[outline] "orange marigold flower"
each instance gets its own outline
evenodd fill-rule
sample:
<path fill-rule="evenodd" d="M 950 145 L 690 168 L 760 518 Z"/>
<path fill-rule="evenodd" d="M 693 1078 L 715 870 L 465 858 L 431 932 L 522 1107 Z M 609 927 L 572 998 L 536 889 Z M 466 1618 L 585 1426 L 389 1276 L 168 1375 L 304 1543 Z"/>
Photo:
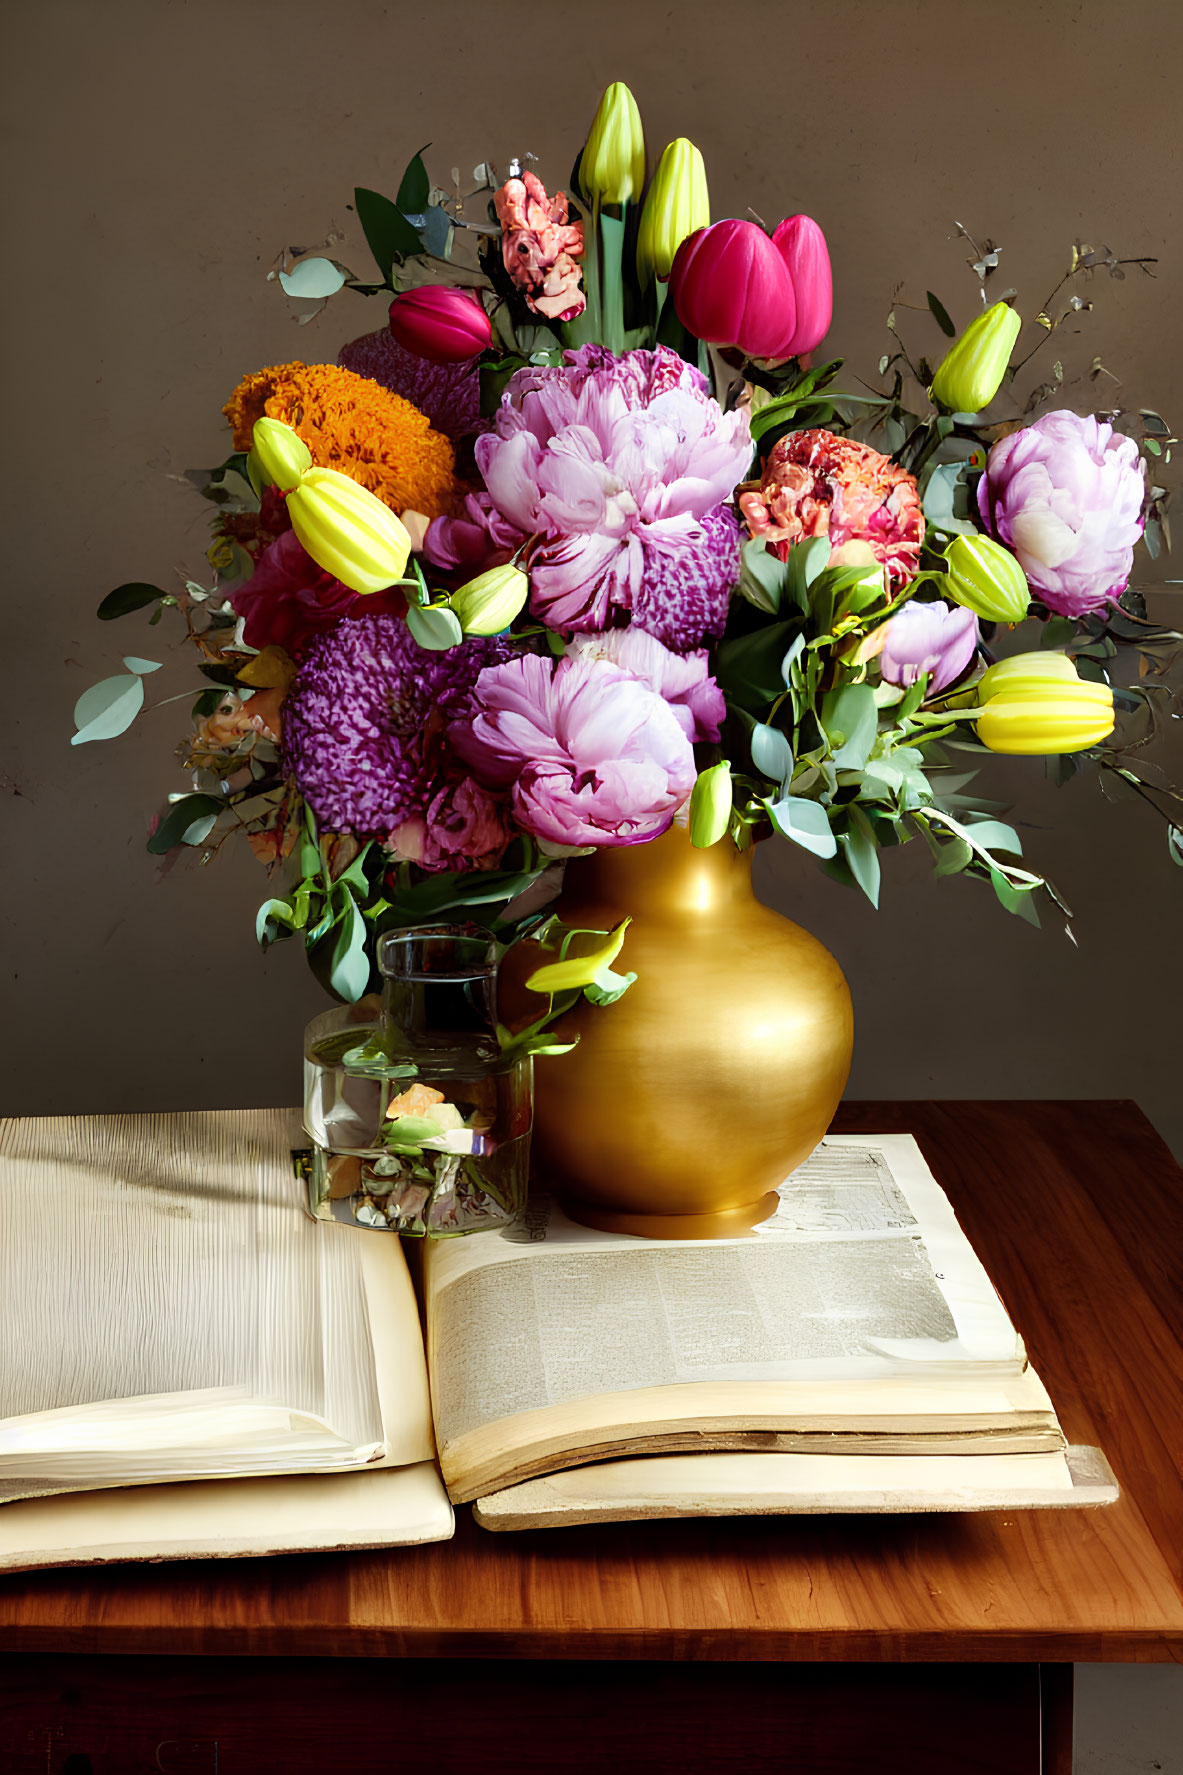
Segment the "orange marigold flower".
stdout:
<path fill-rule="evenodd" d="M 433 430 L 427 417 L 407 401 L 373 381 L 334 365 L 294 363 L 264 369 L 244 377 L 222 411 L 234 429 L 235 449 L 249 450 L 255 422 L 265 414 L 289 424 L 306 443 L 315 465 L 341 470 L 373 492 L 397 513 L 409 507 L 434 517 L 451 512 L 457 492 L 454 451 L 450 440 Z"/>

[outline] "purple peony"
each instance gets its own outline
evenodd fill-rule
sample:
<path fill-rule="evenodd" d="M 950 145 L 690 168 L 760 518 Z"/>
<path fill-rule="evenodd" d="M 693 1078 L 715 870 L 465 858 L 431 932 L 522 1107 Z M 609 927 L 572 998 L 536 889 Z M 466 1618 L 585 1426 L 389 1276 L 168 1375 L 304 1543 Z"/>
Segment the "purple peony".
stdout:
<path fill-rule="evenodd" d="M 446 723 L 468 719 L 474 706 L 473 688 L 482 670 L 505 658 L 508 650 L 499 640 L 470 640 L 444 653 L 420 649 L 401 617 L 379 614 L 344 621 L 313 640 L 283 707 L 283 749 L 286 766 L 323 829 L 366 838 L 384 836 L 414 816 L 425 814 L 437 791 L 440 741 Z"/>
<path fill-rule="evenodd" d="M 1054 613 L 1074 618 L 1103 609 L 1123 592 L 1131 571 L 1134 545 L 1141 533 L 1144 469 L 1134 439 L 1114 434 L 1110 424 L 1059 409 L 993 445 L 977 493 L 986 530 L 1013 550 L 1034 590 Z"/>
<path fill-rule="evenodd" d="M 453 364 L 438 364 L 416 355 L 397 342 L 386 326 L 342 346 L 338 353 L 338 365 L 377 383 L 403 398 L 427 415 L 434 429 L 456 442 L 464 436 L 488 430 L 490 422 L 479 415 L 479 376 L 475 361 Z"/>
<path fill-rule="evenodd" d="M 722 631 L 730 595 L 739 574 L 737 527 L 719 511 L 749 467 L 752 442 L 744 413 L 723 414 L 701 374 L 666 347 L 617 355 L 591 345 L 566 353 L 562 367 L 525 367 L 509 381 L 492 432 L 476 442 L 476 458 L 488 491 L 470 502 L 463 524 L 485 523 L 490 552 L 504 548 L 509 537 L 536 539 L 529 551 L 533 612 L 559 630 L 600 631 L 627 615 L 679 652 L 692 650 Z M 456 520 L 436 520 L 428 536 L 427 552 L 443 566 L 471 560 L 471 535 L 453 536 Z"/>
<path fill-rule="evenodd" d="M 936 694 L 957 680 L 967 669 L 974 656 L 978 642 L 977 618 L 974 611 L 939 600 L 922 603 L 914 600 L 907 603 L 884 625 L 887 634 L 879 656 L 880 673 L 886 682 L 908 688 L 925 673 L 930 674 L 929 694 Z"/>
<path fill-rule="evenodd" d="M 476 720 L 453 723 L 448 740 L 476 778 L 492 788 L 511 792 L 515 823 L 540 840 L 562 846 L 616 846 L 653 839 L 667 829 L 693 787 L 697 770 L 687 732 L 663 697 L 610 660 L 574 653 L 555 664 L 548 658 L 529 654 L 483 671 L 476 686 Z"/>

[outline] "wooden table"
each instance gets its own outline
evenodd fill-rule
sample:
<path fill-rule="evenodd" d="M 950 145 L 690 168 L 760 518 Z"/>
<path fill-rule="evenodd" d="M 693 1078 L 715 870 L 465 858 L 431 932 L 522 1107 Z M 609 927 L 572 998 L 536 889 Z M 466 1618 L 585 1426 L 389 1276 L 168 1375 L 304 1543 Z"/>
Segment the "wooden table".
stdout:
<path fill-rule="evenodd" d="M 1054 1400 L 1069 1441 L 1101 1445 L 1123 1486 L 1120 1503 L 1097 1512 L 656 1522 L 493 1537 L 462 1512 L 452 1544 L 375 1553 L 48 1572 L 0 1579 L 0 1766 L 7 1775 L 206 1771 L 528 1770 L 767 1771 L 1036 1774 L 1065 1775 L 1070 1766 L 1072 1662 L 1177 1660 L 1183 1652 L 1183 1506 L 1181 1394 L 1183 1174 L 1132 1103 L 951 1103 L 845 1104 L 838 1131 L 913 1131 L 1004 1299 Z"/>

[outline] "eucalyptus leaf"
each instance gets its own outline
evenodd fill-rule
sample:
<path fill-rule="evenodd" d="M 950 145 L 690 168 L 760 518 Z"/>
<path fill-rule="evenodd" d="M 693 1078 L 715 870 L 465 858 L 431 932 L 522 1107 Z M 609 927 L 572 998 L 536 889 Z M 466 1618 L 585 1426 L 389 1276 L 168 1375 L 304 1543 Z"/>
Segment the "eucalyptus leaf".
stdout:
<path fill-rule="evenodd" d="M 356 1002 L 367 991 L 370 975 L 370 963 L 366 948 L 366 925 L 359 908 L 349 891 L 330 959 L 329 980 L 332 989 L 348 1002 Z"/>
<path fill-rule="evenodd" d="M 131 656 L 124 656 L 123 663 L 130 672 L 139 676 L 144 676 L 161 669 L 161 662 L 155 662 Z"/>
<path fill-rule="evenodd" d="M 223 812 L 226 803 L 220 798 L 204 794 L 190 794 L 182 797 L 170 806 L 167 813 L 147 841 L 147 850 L 153 854 L 162 855 L 184 842 L 184 836 L 197 820 L 211 814 L 216 817 Z"/>
<path fill-rule="evenodd" d="M 377 265 L 384 278 L 389 279 L 393 264 L 422 252 L 422 243 L 419 235 L 395 204 L 381 194 L 365 188 L 356 188 L 354 194 L 356 212 Z"/>
<path fill-rule="evenodd" d="M 792 776 L 794 760 L 791 744 L 782 731 L 762 723 L 754 725 L 750 739 L 750 747 L 753 764 L 756 770 L 767 778 L 783 787 L 788 784 Z"/>
<path fill-rule="evenodd" d="M 162 599 L 166 594 L 159 588 L 144 582 L 129 582 L 118 587 L 104 597 L 98 607 L 97 615 L 100 620 L 111 620 L 145 607 Z"/>
<path fill-rule="evenodd" d="M 1076 637 L 1080 627 L 1075 619 L 1064 617 L 1052 617 L 1042 627 L 1039 640 L 1040 650 L 1057 650 Z"/>
<path fill-rule="evenodd" d="M 878 846 L 869 821 L 856 805 L 850 808 L 850 827 L 841 840 L 847 863 L 854 878 L 874 907 L 878 910 L 881 874 Z"/>
<path fill-rule="evenodd" d="M 822 723 L 832 742 L 839 741 L 832 757 L 835 766 L 862 770 L 876 740 L 878 712 L 875 703 L 873 687 L 866 682 L 844 686 L 826 696 L 822 709 Z"/>
<path fill-rule="evenodd" d="M 410 159 L 401 179 L 396 199 L 397 208 L 404 213 L 424 211 L 428 203 L 430 192 L 430 181 L 422 156 L 428 143 Z"/>
<path fill-rule="evenodd" d="M 989 850 L 1002 850 L 1018 856 L 1023 855 L 1021 842 L 1013 827 L 1003 822 L 995 820 L 982 820 L 969 823 L 964 827 L 973 843 Z"/>
<path fill-rule="evenodd" d="M 1173 824 L 1167 826 L 1167 835 L 1168 851 L 1172 861 L 1178 865 L 1183 867 L 1183 828 Z"/>
<path fill-rule="evenodd" d="M 217 822 L 219 815 L 215 813 L 209 813 L 198 817 L 181 835 L 181 842 L 186 845 L 195 847 L 201 845 L 207 839 Z"/>
<path fill-rule="evenodd" d="M 415 641 L 421 648 L 431 651 L 446 651 L 459 644 L 464 637 L 460 621 L 452 610 L 441 606 L 426 606 L 410 605 L 407 612 L 407 625 Z"/>
<path fill-rule="evenodd" d="M 756 714 L 762 714 L 785 687 L 780 668 L 788 645 L 800 632 L 800 620 L 795 618 L 768 624 L 748 634 L 726 640 L 717 649 L 714 672 L 716 680 L 730 700 Z"/>
<path fill-rule="evenodd" d="M 104 680 L 84 692 L 75 705 L 74 718 L 78 730 L 71 738 L 71 745 L 115 737 L 127 730 L 143 705 L 145 694 L 142 678 L 133 674 L 120 674 Z"/>
<path fill-rule="evenodd" d="M 952 338 L 956 336 L 956 328 L 943 305 L 931 291 L 926 291 L 926 297 L 928 305 L 942 332 L 948 337 Z"/>
<path fill-rule="evenodd" d="M 311 257 L 300 261 L 290 272 L 279 272 L 279 281 L 286 295 L 298 299 L 325 299 L 337 293 L 346 282 L 346 274 L 332 261 L 323 257 Z"/>
<path fill-rule="evenodd" d="M 838 848 L 826 811 L 819 803 L 791 794 L 776 801 L 765 799 L 763 804 L 777 830 L 785 836 L 820 858 L 834 857 Z"/>
<path fill-rule="evenodd" d="M 971 845 L 965 840 L 955 836 L 947 843 L 940 846 L 940 855 L 935 867 L 934 874 L 938 877 L 950 876 L 961 872 L 973 861 L 974 853 Z"/>
<path fill-rule="evenodd" d="M 957 516 L 955 503 L 958 484 L 965 468 L 965 461 L 931 464 L 926 477 L 922 495 L 922 506 L 925 517 L 932 526 L 942 531 L 976 535 L 978 527 L 969 519 Z"/>
<path fill-rule="evenodd" d="M 744 544 L 741 553 L 740 593 L 754 606 L 770 614 L 777 614 L 788 573 L 787 565 L 760 538 L 752 538 Z"/>

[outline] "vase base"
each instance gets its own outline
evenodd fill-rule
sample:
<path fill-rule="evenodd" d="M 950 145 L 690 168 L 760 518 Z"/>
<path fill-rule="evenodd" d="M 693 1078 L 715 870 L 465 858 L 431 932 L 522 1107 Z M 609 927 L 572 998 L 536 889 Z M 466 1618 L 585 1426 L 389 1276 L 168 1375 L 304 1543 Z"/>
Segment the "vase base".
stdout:
<path fill-rule="evenodd" d="M 619 1210 L 573 1198 L 559 1197 L 564 1211 L 573 1221 L 597 1230 L 652 1239 L 677 1240 L 704 1240 L 736 1237 L 752 1229 L 775 1213 L 779 1203 L 779 1193 L 772 1191 L 754 1201 L 739 1207 L 694 1214 L 647 1213 Z"/>

